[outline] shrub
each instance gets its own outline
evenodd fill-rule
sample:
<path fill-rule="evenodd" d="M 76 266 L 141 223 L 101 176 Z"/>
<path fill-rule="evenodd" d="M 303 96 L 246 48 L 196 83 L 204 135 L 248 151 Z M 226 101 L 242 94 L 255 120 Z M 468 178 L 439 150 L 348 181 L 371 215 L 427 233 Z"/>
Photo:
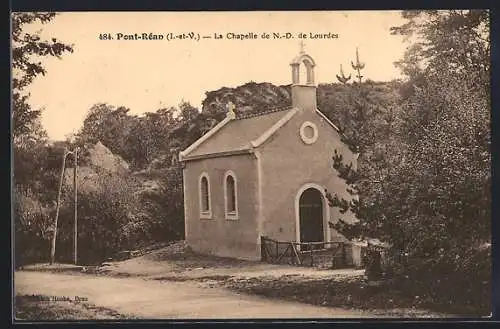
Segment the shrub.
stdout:
<path fill-rule="evenodd" d="M 16 186 L 13 195 L 14 199 L 15 243 L 15 267 L 21 266 L 29 262 L 38 261 L 44 259 L 48 259 L 49 255 L 50 240 L 52 236 L 52 223 L 51 216 L 55 208 L 53 204 L 44 204 L 33 194 L 31 190 L 20 186 Z"/>
<path fill-rule="evenodd" d="M 97 170 L 97 184 L 91 188 L 79 191 L 78 196 L 78 262 L 87 264 L 99 262 L 111 257 L 121 249 L 126 239 L 124 228 L 133 218 L 133 213 L 137 207 L 137 199 L 134 195 L 135 181 L 129 176 Z M 74 206 L 71 187 L 66 194 L 62 203 L 58 233 L 57 252 L 59 261 L 71 261 L 73 252 Z"/>

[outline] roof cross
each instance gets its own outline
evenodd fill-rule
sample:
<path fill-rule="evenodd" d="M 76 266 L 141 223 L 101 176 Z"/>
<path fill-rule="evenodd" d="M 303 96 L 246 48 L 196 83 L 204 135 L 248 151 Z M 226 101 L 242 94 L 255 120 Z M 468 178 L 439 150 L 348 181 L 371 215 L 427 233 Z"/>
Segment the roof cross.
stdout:
<path fill-rule="evenodd" d="M 226 106 L 227 110 L 228 110 L 227 115 L 228 117 L 235 118 L 235 113 L 234 111 L 236 107 L 231 101 L 229 101 Z"/>
<path fill-rule="evenodd" d="M 300 43 L 300 53 L 304 53 L 305 52 L 304 50 L 305 44 L 303 40 L 301 40 Z"/>

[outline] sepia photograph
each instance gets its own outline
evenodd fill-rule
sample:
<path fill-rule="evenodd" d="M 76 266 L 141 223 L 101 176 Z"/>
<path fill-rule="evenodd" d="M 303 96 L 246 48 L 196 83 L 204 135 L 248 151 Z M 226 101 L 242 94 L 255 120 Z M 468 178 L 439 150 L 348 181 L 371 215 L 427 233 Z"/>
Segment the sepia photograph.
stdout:
<path fill-rule="evenodd" d="M 321 319 L 484 319 L 492 316 L 491 158 L 490 13 L 486 9 L 441 10 L 136 12 L 14 12 L 10 14 L 11 31 L 12 263 L 12 319 L 14 323 L 61 321 Z"/>

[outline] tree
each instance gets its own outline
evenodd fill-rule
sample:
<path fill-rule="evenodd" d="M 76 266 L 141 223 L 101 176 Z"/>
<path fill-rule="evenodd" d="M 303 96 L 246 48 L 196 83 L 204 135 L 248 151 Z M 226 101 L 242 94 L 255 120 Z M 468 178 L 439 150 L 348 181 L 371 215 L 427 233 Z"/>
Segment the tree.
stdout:
<path fill-rule="evenodd" d="M 412 41 L 405 54 L 404 58 L 395 64 L 409 77 L 414 78 L 419 74 L 425 72 L 426 75 L 437 74 L 446 70 L 452 72 L 454 76 L 470 77 L 472 73 L 478 81 L 489 86 L 490 64 L 490 43 L 489 36 L 490 26 L 488 10 L 429 10 L 425 11 L 419 10 L 412 11 L 403 11 L 401 16 L 408 21 L 403 25 L 391 28 L 391 34 L 404 36 L 408 41 Z"/>
<path fill-rule="evenodd" d="M 50 56 L 60 57 L 65 52 L 72 51 L 71 47 L 58 41 L 54 38 L 50 41 L 41 39 L 38 34 L 23 33 L 23 26 L 39 22 L 46 24 L 55 17 L 55 13 L 13 13 L 11 17 L 12 27 L 12 73 L 13 77 L 12 84 L 12 129 L 14 162 L 14 178 L 17 183 L 33 186 L 43 173 L 39 171 L 44 167 L 39 157 L 47 152 L 44 152 L 47 135 L 41 124 L 40 119 L 41 110 L 32 108 L 28 102 L 29 94 L 24 93 L 25 87 L 32 83 L 36 76 L 45 74 L 45 69 L 40 61 L 41 57 Z"/>
<path fill-rule="evenodd" d="M 489 280 L 487 256 L 477 263 L 477 251 L 489 242 L 491 233 L 490 192 L 491 181 L 489 127 L 490 100 L 489 95 L 489 67 L 488 12 L 483 10 L 453 11 L 418 11 L 402 12 L 409 23 L 393 28 L 393 32 L 411 37 L 416 35 L 399 66 L 409 79 L 402 90 L 400 109 L 392 126 L 393 133 L 382 147 L 381 166 L 374 166 L 367 184 L 357 187 L 363 197 L 357 202 L 346 203 L 342 200 L 333 198 L 337 205 L 355 212 L 360 220 L 354 226 L 341 221 L 341 230 L 352 236 L 367 236 L 376 237 L 389 243 L 393 251 L 424 262 L 416 262 L 411 270 L 405 262 L 403 271 L 417 275 L 415 270 L 424 269 L 428 280 L 432 273 L 461 273 L 464 286 L 473 291 L 471 277 L 479 275 Z M 337 156 L 333 164 L 345 179 L 356 178 L 356 173 Z"/>
<path fill-rule="evenodd" d="M 102 142 L 108 148 L 114 153 L 120 155 L 126 160 L 131 160 L 127 153 L 128 146 L 126 144 L 128 135 L 137 118 L 128 114 L 130 110 L 122 106 L 117 107 L 107 104 L 101 103 L 91 107 L 83 123 L 83 126 L 77 134 L 77 140 L 79 144 Z"/>
<path fill-rule="evenodd" d="M 345 74 L 343 70 L 342 63 L 340 66 L 340 75 L 336 75 L 338 81 L 343 84 L 345 85 L 351 78 L 351 74 L 348 75 L 350 76 L 345 76 Z"/>
<path fill-rule="evenodd" d="M 85 264 L 91 264 L 100 262 L 114 256 L 116 252 L 131 247 L 128 243 L 129 236 L 136 233 L 125 229 L 129 223 L 134 221 L 138 207 L 139 209 L 138 199 L 134 193 L 139 184 L 135 177 L 128 174 L 107 171 L 102 168 L 92 168 L 95 175 L 92 184 L 92 188 L 79 188 L 78 205 L 78 251 L 79 262 Z M 57 259 L 68 262 L 72 257 L 73 227 L 74 223 L 73 218 L 72 185 L 66 185 L 63 189 L 63 200 L 61 208 L 58 232 L 58 249 Z"/>
<path fill-rule="evenodd" d="M 46 72 L 41 62 L 39 61 L 41 57 L 50 56 L 60 57 L 63 53 L 73 51 L 71 46 L 63 43 L 54 38 L 51 40 L 42 40 L 39 35 L 35 34 L 23 33 L 23 26 L 37 22 L 44 24 L 49 22 L 55 17 L 56 13 L 36 13 L 22 12 L 20 13 L 13 13 L 11 17 L 12 29 L 12 71 L 13 79 L 12 83 L 13 95 L 13 109 L 12 114 L 14 143 L 22 144 L 30 135 L 32 139 L 44 137 L 40 126 L 38 120 L 40 116 L 40 110 L 31 108 L 27 101 L 28 95 L 23 94 L 24 88 L 33 82 L 34 78 L 40 74 L 44 75 Z"/>
<path fill-rule="evenodd" d="M 341 178 L 345 180 L 349 187 L 348 192 L 354 197 L 349 200 L 344 199 L 335 194 L 327 193 L 330 206 L 340 208 L 340 213 L 345 214 L 349 209 L 360 218 L 375 217 L 381 213 L 376 209 L 373 197 L 380 188 L 380 172 L 387 167 L 387 158 L 382 156 L 386 151 L 391 142 L 391 132 L 392 119 L 389 118 L 395 99 L 384 101 L 374 91 L 375 84 L 371 82 L 362 82 L 362 71 L 365 67 L 365 63 L 360 62 L 358 49 L 356 49 L 356 58 L 352 65 L 357 74 L 358 81 L 349 86 L 348 104 L 342 117 L 344 122 L 342 131 L 344 139 L 352 151 L 359 154 L 356 167 L 351 163 L 345 163 L 341 154 L 335 151 L 333 158 L 333 167 Z M 374 236 L 375 228 L 380 225 L 378 221 L 363 220 L 359 222 L 349 224 L 340 217 L 335 223 L 330 223 L 330 226 L 336 229 L 349 239 Z"/>
<path fill-rule="evenodd" d="M 47 135 L 40 122 L 41 109 L 33 109 L 28 101 L 29 95 L 25 89 L 38 76 L 46 73 L 41 61 L 43 57 L 52 56 L 59 57 L 66 52 L 72 52 L 72 47 L 60 42 L 53 37 L 50 41 L 41 39 L 39 34 L 26 33 L 23 28 L 27 25 L 37 23 L 46 24 L 55 17 L 56 13 L 13 13 L 11 17 L 12 37 L 11 41 L 12 71 L 12 111 L 11 115 L 14 165 L 14 201 L 16 260 L 16 265 L 20 265 L 26 261 L 39 260 L 48 255 L 48 243 L 53 205 L 52 200 L 48 200 L 55 189 L 52 183 L 56 180 L 51 162 L 54 155 L 53 149 L 46 145 Z"/>
<path fill-rule="evenodd" d="M 365 65 L 365 63 L 360 62 L 358 50 L 358 48 L 356 48 L 356 62 L 355 64 L 352 60 L 351 63 L 352 67 L 357 73 L 357 77 L 359 81 L 360 84 L 362 81 L 363 76 L 361 74 L 361 70 L 364 69 Z"/>
<path fill-rule="evenodd" d="M 175 108 L 164 108 L 160 109 L 155 112 L 148 112 L 143 116 L 136 119 L 127 137 L 127 145 L 132 158 L 132 162 L 136 168 L 145 168 L 155 162 L 155 163 L 164 158 L 170 158 L 170 146 L 173 142 L 170 136 L 171 132 L 177 123 L 176 117 L 174 119 Z"/>
<path fill-rule="evenodd" d="M 145 228 L 145 234 L 148 238 L 157 241 L 184 239 L 184 206 L 183 199 L 182 168 L 178 163 L 169 167 L 155 170 L 150 170 L 145 174 L 149 179 L 158 183 L 157 188 L 145 187 L 138 191 L 140 203 L 140 210 L 138 213 L 137 220 L 124 229 L 128 229 L 136 225 Z"/>
<path fill-rule="evenodd" d="M 401 61 L 398 65 L 410 73 L 403 104 L 401 131 L 408 146 L 408 158 L 425 169 L 424 184 L 419 185 L 429 188 L 426 193 L 430 200 L 425 203 L 431 215 L 426 218 L 439 217 L 445 223 L 435 220 L 427 232 L 430 236 L 426 238 L 415 234 L 416 239 L 421 238 L 416 247 L 416 251 L 430 244 L 443 248 L 445 260 L 459 267 L 465 266 L 467 253 L 474 247 L 490 239 L 491 220 L 490 205 L 491 168 L 490 133 L 490 101 L 489 14 L 487 10 L 452 10 L 448 11 L 430 11 L 402 12 L 408 23 L 393 29 L 393 33 L 419 37 L 413 48 L 408 50 L 417 60 L 413 62 Z M 410 71 L 407 67 L 421 67 L 420 72 Z M 446 244 L 442 245 L 443 236 Z"/>

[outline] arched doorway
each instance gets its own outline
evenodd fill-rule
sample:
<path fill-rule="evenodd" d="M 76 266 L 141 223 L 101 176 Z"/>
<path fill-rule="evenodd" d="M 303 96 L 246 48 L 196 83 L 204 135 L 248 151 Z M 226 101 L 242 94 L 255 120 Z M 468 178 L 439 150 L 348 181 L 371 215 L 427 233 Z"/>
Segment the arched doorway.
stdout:
<path fill-rule="evenodd" d="M 300 242 L 319 242 L 324 241 L 323 208 L 323 197 L 320 191 L 315 188 L 308 188 L 302 192 L 299 201 L 299 220 Z"/>

